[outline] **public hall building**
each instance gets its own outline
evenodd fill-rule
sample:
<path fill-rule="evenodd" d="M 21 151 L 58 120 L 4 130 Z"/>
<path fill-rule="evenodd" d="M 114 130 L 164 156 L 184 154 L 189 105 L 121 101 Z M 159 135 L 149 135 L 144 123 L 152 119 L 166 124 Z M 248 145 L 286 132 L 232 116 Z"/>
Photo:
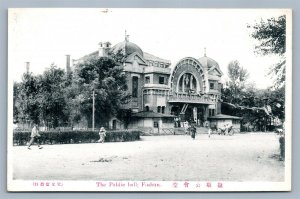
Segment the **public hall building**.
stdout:
<path fill-rule="evenodd" d="M 131 110 L 130 123 L 125 125 L 124 122 L 115 117 L 110 119 L 109 124 L 109 129 L 138 128 L 150 133 L 158 134 L 171 133 L 177 127 L 182 127 L 185 121 L 193 122 L 202 127 L 206 121 L 218 115 L 220 118 L 221 112 L 221 105 L 219 101 L 221 93 L 221 89 L 222 85 L 220 81 L 223 74 L 217 62 L 205 54 L 201 58 L 188 57 L 184 57 L 176 63 L 172 65 L 170 61 L 143 51 L 137 44 L 130 42 L 127 35 L 123 41 L 111 47 L 111 42 L 100 42 L 98 50 L 86 56 L 109 56 L 110 53 L 122 53 L 125 57 L 123 65 L 123 70 L 127 77 L 128 91 L 131 95 L 130 102 L 123 107 L 124 109 Z"/>

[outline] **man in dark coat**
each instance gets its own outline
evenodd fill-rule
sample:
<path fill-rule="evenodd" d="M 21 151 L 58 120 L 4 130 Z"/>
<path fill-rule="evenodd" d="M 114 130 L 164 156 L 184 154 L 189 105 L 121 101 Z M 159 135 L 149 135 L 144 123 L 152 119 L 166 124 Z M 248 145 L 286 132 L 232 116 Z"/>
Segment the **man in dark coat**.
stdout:
<path fill-rule="evenodd" d="M 189 128 L 191 135 L 192 139 L 195 139 L 196 131 L 195 123 L 193 122 L 191 125 L 190 130 Z"/>

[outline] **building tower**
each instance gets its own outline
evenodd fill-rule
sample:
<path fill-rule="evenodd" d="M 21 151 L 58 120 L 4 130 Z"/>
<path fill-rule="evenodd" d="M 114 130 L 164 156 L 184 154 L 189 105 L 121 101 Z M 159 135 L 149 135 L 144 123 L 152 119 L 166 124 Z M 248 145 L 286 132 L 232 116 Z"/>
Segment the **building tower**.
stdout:
<path fill-rule="evenodd" d="M 99 45 L 99 56 L 102 57 L 107 57 L 108 55 L 108 51 L 110 50 L 111 44 L 110 42 L 100 42 Z"/>
<path fill-rule="evenodd" d="M 67 74 L 70 74 L 71 72 L 70 59 L 70 55 L 66 55 L 66 70 Z"/>

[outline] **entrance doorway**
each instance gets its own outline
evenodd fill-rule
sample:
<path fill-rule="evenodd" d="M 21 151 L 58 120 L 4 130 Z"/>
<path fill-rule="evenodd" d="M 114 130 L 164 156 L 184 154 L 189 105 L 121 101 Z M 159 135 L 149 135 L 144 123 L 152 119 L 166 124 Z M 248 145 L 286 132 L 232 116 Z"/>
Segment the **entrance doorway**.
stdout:
<path fill-rule="evenodd" d="M 113 120 L 112 122 L 112 126 L 113 130 L 116 130 L 117 126 L 117 120 Z"/>

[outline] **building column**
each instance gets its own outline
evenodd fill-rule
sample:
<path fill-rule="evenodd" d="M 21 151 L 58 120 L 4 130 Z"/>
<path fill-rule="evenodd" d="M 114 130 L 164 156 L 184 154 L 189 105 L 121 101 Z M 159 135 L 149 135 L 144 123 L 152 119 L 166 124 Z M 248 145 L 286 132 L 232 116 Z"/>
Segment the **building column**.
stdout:
<path fill-rule="evenodd" d="M 183 77 L 182 86 L 182 92 L 185 92 L 185 79 L 186 77 L 184 73 Z"/>
<path fill-rule="evenodd" d="M 206 121 L 209 115 L 208 105 L 204 106 L 204 121 Z"/>

